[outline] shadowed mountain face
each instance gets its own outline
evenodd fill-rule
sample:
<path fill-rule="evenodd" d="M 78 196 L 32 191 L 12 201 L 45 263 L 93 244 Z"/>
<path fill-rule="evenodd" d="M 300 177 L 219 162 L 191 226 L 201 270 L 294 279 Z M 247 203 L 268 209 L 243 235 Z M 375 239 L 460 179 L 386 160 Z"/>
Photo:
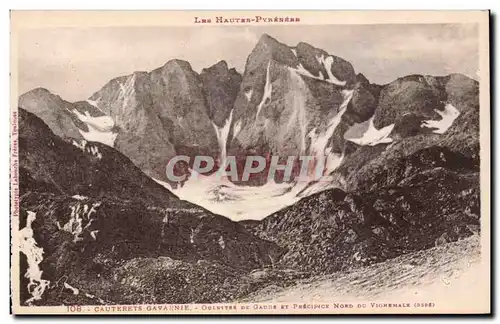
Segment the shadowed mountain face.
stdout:
<path fill-rule="evenodd" d="M 21 226 L 27 242 L 21 260 L 22 302 L 38 304 L 167 303 L 220 302 L 243 298 L 273 282 L 285 286 L 312 275 L 350 270 L 461 239 L 479 232 L 479 82 L 458 74 L 445 76 L 407 75 L 385 85 L 373 84 L 346 60 L 302 42 L 292 48 L 264 34 L 249 55 L 242 75 L 222 61 L 197 73 L 187 61 L 173 60 L 150 72 L 137 72 L 111 80 L 86 101 L 70 103 L 44 89 L 33 90 L 19 97 Z M 157 182 L 173 185 L 164 172 L 168 161 L 178 155 L 208 155 L 223 163 L 228 156 L 235 156 L 240 176 L 247 156 L 282 157 L 310 155 L 317 161 L 324 160 L 323 179 L 296 184 L 296 167 L 289 183 L 267 183 L 269 165 L 246 181 L 216 183 L 210 174 L 197 183 L 188 179 L 183 188 L 166 189 Z M 258 220 L 233 221 L 269 204 Z M 39 270 L 38 276 L 24 277 L 28 265 Z M 179 164 L 181 172 L 189 173 L 189 165 Z M 43 259 L 34 257 L 39 250 L 43 249 Z M 80 291 L 77 295 L 66 284 Z"/>
<path fill-rule="evenodd" d="M 22 184 L 20 198 L 22 210 L 19 228 L 31 230 L 31 245 L 26 244 L 21 256 L 25 266 L 21 267 L 22 302 L 36 302 L 39 291 L 35 287 L 43 287 L 45 282 L 50 282 L 44 301 L 50 303 L 58 301 L 57 293 L 63 286 L 62 279 L 87 291 L 95 291 L 95 287 L 106 281 L 104 295 L 118 303 L 110 294 L 120 283 L 111 275 L 111 271 L 126 261 L 139 262 L 138 258 L 173 258 L 187 264 L 202 262 L 215 263 L 214 267 L 229 267 L 244 273 L 249 270 L 270 264 L 282 254 L 282 249 L 276 245 L 253 236 L 241 225 L 221 216 L 215 215 L 196 205 L 181 200 L 141 172 L 130 160 L 115 150 L 103 144 L 72 139 L 66 141 L 53 134 L 47 125 L 36 116 L 19 108 L 20 180 Z M 43 258 L 37 262 L 34 258 L 38 249 L 43 249 Z M 43 281 L 32 274 L 39 272 Z M 31 270 L 25 278 L 28 264 Z M 28 286 L 29 278 L 34 283 Z"/>
<path fill-rule="evenodd" d="M 193 71 L 189 63 L 181 60 L 170 60 L 163 66 L 150 72 L 138 72 L 111 80 L 85 102 L 69 103 L 45 90 L 36 89 L 20 97 L 20 106 L 42 118 L 57 135 L 97 141 L 116 148 L 148 175 L 156 179 L 173 184 L 165 175 L 167 163 L 176 155 L 209 155 L 222 163 L 228 155 L 237 157 L 238 174 L 242 174 L 247 156 L 256 155 L 267 157 L 276 155 L 282 158 L 307 155 L 327 162 L 324 172 L 331 173 L 349 158 L 351 143 L 359 147 L 387 145 L 394 141 L 423 134 L 440 134 L 446 136 L 453 128 L 478 125 L 478 82 L 459 74 L 444 76 L 413 75 L 402 77 L 386 85 L 372 84 L 348 62 L 341 58 L 302 42 L 292 47 L 264 34 L 248 57 L 243 75 L 228 67 L 226 62 L 222 61 L 197 73 Z M 262 172 L 252 175 L 244 185 L 266 185 L 269 168 L 269 162 Z M 193 163 L 178 162 L 176 172 L 186 174 Z M 291 180 L 297 175 L 299 167 L 295 167 Z M 275 181 L 282 181 L 279 174 Z"/>
<path fill-rule="evenodd" d="M 150 175 L 161 180 L 166 180 L 165 169 L 167 162 L 176 155 L 204 155 L 218 157 L 219 151 L 216 130 L 210 117 L 221 114 L 230 99 L 210 100 L 213 91 L 215 97 L 219 98 L 218 93 L 224 85 L 238 86 L 238 74 L 233 70 L 233 76 L 219 75 L 220 71 L 204 74 L 208 86 L 205 91 L 202 79 L 191 67 L 187 61 L 171 60 L 162 67 L 149 73 L 139 72 L 112 80 L 90 98 L 99 108 L 114 119 L 119 130 L 115 145 L 117 149 L 129 157 L 142 169 Z"/>
<path fill-rule="evenodd" d="M 218 128 L 224 127 L 228 120 L 238 93 L 240 88 L 242 77 L 234 68 L 229 69 L 227 64 L 225 61 L 221 61 L 211 67 L 202 70 L 200 77 L 203 84 L 207 99 L 207 105 L 209 113 L 209 117 Z"/>

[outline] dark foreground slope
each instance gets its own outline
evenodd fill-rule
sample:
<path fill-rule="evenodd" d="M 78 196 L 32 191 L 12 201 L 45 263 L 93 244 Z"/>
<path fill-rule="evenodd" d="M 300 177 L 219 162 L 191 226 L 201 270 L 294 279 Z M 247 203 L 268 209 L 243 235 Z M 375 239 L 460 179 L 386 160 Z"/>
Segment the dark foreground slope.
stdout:
<path fill-rule="evenodd" d="M 480 230 L 479 82 L 458 74 L 443 76 L 413 75 L 402 77 L 386 85 L 372 84 L 346 60 L 302 42 L 291 48 L 264 34 L 249 56 L 242 76 L 223 61 L 197 74 L 186 61 L 173 60 L 150 72 L 138 72 L 112 80 L 85 102 L 70 103 L 40 88 L 20 97 L 20 144 L 21 218 L 21 303 L 43 305 L 223 302 L 241 300 L 270 287 L 284 288 L 305 277 L 363 273 L 374 280 L 374 275 L 361 269 L 387 270 L 398 258 L 417 263 L 426 258 L 426 250 L 446 252 L 445 246 L 460 246 Z M 301 192 L 303 199 L 259 221 L 234 222 L 181 199 L 149 177 L 165 181 L 165 163 L 175 155 L 223 157 L 227 154 L 243 158 L 249 155 L 264 155 L 329 157 L 335 166 L 324 170 L 334 181 L 319 184 L 312 182 Z M 265 179 L 258 176 L 245 184 L 260 185 L 267 182 L 267 169 Z M 82 140 L 95 138 L 95 134 L 108 136 L 99 143 Z"/>
<path fill-rule="evenodd" d="M 229 297 L 220 291 L 213 289 L 213 285 L 231 285 L 251 270 L 271 264 L 283 251 L 277 245 L 253 236 L 241 225 L 221 216 L 215 215 L 191 203 L 182 201 L 147 177 L 126 158 L 113 149 L 97 143 L 83 143 L 70 139 L 66 141 L 54 135 L 44 123 L 34 115 L 19 109 L 20 142 L 21 216 L 19 226 L 24 236 L 20 255 L 21 303 L 52 305 L 83 303 L 119 303 L 160 302 L 165 303 L 221 301 Z"/>

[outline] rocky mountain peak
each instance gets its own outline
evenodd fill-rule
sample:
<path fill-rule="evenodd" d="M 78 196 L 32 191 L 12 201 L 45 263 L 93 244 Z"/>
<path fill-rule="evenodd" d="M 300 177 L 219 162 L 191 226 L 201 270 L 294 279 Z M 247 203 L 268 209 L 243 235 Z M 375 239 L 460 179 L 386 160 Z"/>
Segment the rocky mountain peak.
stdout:
<path fill-rule="evenodd" d="M 297 66 L 297 60 L 291 48 L 285 44 L 278 41 L 267 34 L 263 34 L 250 54 L 247 60 L 245 70 L 245 74 L 250 73 L 263 64 L 267 64 L 271 59 L 285 65 L 292 66 Z"/>
<path fill-rule="evenodd" d="M 209 117 L 217 127 L 224 127 L 229 117 L 240 88 L 242 77 L 234 68 L 229 69 L 227 62 L 222 60 L 210 67 L 203 69 L 200 75 L 207 101 L 208 107 Z"/>
<path fill-rule="evenodd" d="M 160 68 L 163 70 L 167 70 L 167 71 L 179 69 L 182 70 L 192 71 L 193 70 L 191 64 L 187 61 L 179 59 L 172 59 L 168 61 Z"/>
<path fill-rule="evenodd" d="M 47 89 L 42 87 L 37 87 L 25 93 L 24 95 L 36 95 L 43 96 L 41 95 L 50 96 L 59 97 Z"/>
<path fill-rule="evenodd" d="M 64 100 L 59 96 L 51 92 L 45 88 L 40 87 L 32 90 L 20 96 L 18 100 L 18 106 L 42 118 L 54 133 L 61 137 L 83 138 L 79 130 L 87 130 L 86 126 L 71 112 L 74 108 L 73 104 Z"/>
<path fill-rule="evenodd" d="M 357 83 L 366 88 L 371 84 L 364 74 L 360 73 L 359 72 L 356 76 L 356 83 Z"/>
<path fill-rule="evenodd" d="M 203 74 L 204 73 L 224 73 L 228 71 L 229 69 L 227 62 L 224 60 L 222 60 L 207 68 L 203 68 L 201 73 Z"/>

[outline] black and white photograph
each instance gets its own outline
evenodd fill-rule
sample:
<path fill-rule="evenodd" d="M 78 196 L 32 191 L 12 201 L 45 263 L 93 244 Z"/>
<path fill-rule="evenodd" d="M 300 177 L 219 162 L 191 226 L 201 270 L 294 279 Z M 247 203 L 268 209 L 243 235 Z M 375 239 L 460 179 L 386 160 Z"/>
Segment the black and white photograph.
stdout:
<path fill-rule="evenodd" d="M 387 13 L 387 23 L 380 23 L 381 16 L 337 20 L 341 13 L 317 17 L 312 12 L 263 12 L 185 12 L 177 17 L 183 23 L 154 25 L 143 12 L 144 25 L 93 24 L 90 13 L 80 12 L 86 24 L 36 26 L 36 18 L 50 23 L 51 13 L 18 13 L 10 18 L 16 21 L 11 63 L 14 67 L 11 80 L 15 95 L 11 112 L 11 151 L 12 301 L 14 313 L 101 314 L 248 314 L 489 313 L 489 99 L 488 12 L 443 13 L 443 18 L 399 21 L 397 12 Z M 176 13 L 164 12 L 173 21 Z"/>

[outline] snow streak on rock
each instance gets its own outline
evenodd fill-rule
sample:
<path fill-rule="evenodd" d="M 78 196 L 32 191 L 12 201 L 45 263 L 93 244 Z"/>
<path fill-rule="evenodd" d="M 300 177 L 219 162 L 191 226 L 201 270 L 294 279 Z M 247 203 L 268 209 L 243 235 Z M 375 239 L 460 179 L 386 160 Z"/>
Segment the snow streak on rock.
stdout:
<path fill-rule="evenodd" d="M 341 86 L 345 86 L 346 85 L 346 81 L 342 81 L 338 80 L 338 78 L 334 76 L 331 70 L 332 68 L 333 61 L 333 57 L 328 55 L 325 59 L 324 55 L 320 55 L 322 56 L 317 57 L 318 62 L 324 66 L 327 72 L 327 74 L 328 78 L 324 81 Z"/>
<path fill-rule="evenodd" d="M 320 70 L 319 75 L 320 76 L 316 76 L 306 69 L 305 69 L 301 63 L 300 62 L 296 69 L 293 69 L 298 73 L 305 76 L 315 79 L 324 81 L 324 78 Z"/>
<path fill-rule="evenodd" d="M 257 108 L 256 119 L 257 119 L 261 110 L 263 106 L 267 101 L 271 99 L 272 88 L 272 84 L 270 78 L 270 67 L 271 61 L 268 62 L 266 73 L 266 80 L 264 88 L 264 92 L 262 98 L 262 99 Z"/>
<path fill-rule="evenodd" d="M 233 134 L 233 138 L 237 136 L 241 130 L 242 124 L 241 119 L 237 121 L 234 126 Z"/>
<path fill-rule="evenodd" d="M 96 100 L 87 99 L 86 102 L 95 107 L 99 109 L 100 110 L 99 106 L 98 105 L 100 98 L 99 98 Z"/>
<path fill-rule="evenodd" d="M 71 112 L 76 115 L 82 122 L 86 124 L 89 129 L 88 133 L 82 130 L 79 130 L 81 134 L 86 140 L 95 142 L 99 142 L 109 146 L 113 147 L 117 134 L 112 131 L 115 124 L 113 119 L 109 116 L 105 115 L 96 117 L 91 116 L 87 110 L 83 115 L 75 109 Z"/>
<path fill-rule="evenodd" d="M 87 141 L 85 140 L 72 140 L 72 144 L 77 147 L 81 150 L 83 151 L 81 152 L 85 152 L 86 144 L 87 146 Z"/>
<path fill-rule="evenodd" d="M 341 81 L 336 78 L 331 71 L 332 66 L 333 62 L 333 57 L 329 56 L 325 58 L 322 54 L 322 56 L 316 58 L 320 64 L 324 66 L 327 72 L 327 76 L 326 78 L 320 70 L 318 76 L 313 75 L 311 72 L 304 68 L 300 62 L 296 69 L 293 69 L 298 73 L 307 77 L 323 81 L 340 86 L 345 86 L 347 81 Z"/>
<path fill-rule="evenodd" d="M 100 230 L 95 230 L 90 232 L 91 237 L 95 240 L 97 240 L 97 234 L 99 231 Z"/>
<path fill-rule="evenodd" d="M 135 84 L 136 76 L 137 75 L 133 74 L 132 75 L 128 77 L 125 83 L 126 84 L 119 83 L 120 89 L 119 100 L 122 100 L 122 113 L 125 112 L 128 107 L 129 102 L 131 98 L 135 95 L 135 90 L 134 86 Z"/>
<path fill-rule="evenodd" d="M 338 154 L 331 153 L 331 148 L 327 148 L 327 145 L 340 121 L 347 108 L 349 102 L 353 95 L 353 90 L 343 90 L 342 92 L 344 99 L 337 114 L 330 120 L 325 131 L 321 133 L 317 132 L 316 128 L 312 129 L 309 135 L 311 140 L 310 149 L 310 155 L 316 157 L 316 161 L 320 163 L 325 162 L 330 164 L 330 170 L 325 170 L 325 172 L 332 172 L 341 162 L 342 156 L 338 156 Z"/>
<path fill-rule="evenodd" d="M 307 126 L 308 122 L 306 116 L 306 98 L 300 95 L 301 93 L 305 93 L 307 88 L 302 78 L 300 77 L 295 69 L 289 68 L 289 70 L 292 82 L 291 84 L 293 93 L 293 117 L 289 120 L 294 121 L 296 120 L 300 130 L 301 146 L 301 156 L 306 150 L 306 138 Z"/>
<path fill-rule="evenodd" d="M 79 293 L 79 289 L 73 287 L 67 283 L 65 281 L 64 286 L 65 288 L 71 291 L 74 295 L 78 295 Z"/>
<path fill-rule="evenodd" d="M 395 125 L 394 123 L 385 127 L 381 129 L 376 129 L 374 125 L 374 116 L 367 121 L 363 123 L 355 124 L 345 133 L 344 138 L 347 140 L 357 144 L 361 146 L 373 146 L 384 143 L 391 143 L 393 140 L 389 136 L 393 129 Z M 355 133 L 360 133 L 358 132 L 363 132 L 357 137 Z"/>
<path fill-rule="evenodd" d="M 218 242 L 218 243 L 222 249 L 225 249 L 225 242 L 222 236 L 220 236 Z"/>
<path fill-rule="evenodd" d="M 227 146 L 229 133 L 231 124 L 232 124 L 233 112 L 235 110 L 231 110 L 230 114 L 228 118 L 225 122 L 223 127 L 218 127 L 213 121 L 212 124 L 215 130 L 220 150 L 220 154 L 219 157 L 221 164 L 225 163 L 227 155 Z"/>
<path fill-rule="evenodd" d="M 92 214 L 96 213 L 96 208 L 102 204 L 100 203 L 93 203 L 89 209 L 89 204 L 84 204 L 79 202 L 74 205 L 70 206 L 71 212 L 70 217 L 67 223 L 62 226 L 62 230 L 71 233 L 74 237 L 73 242 L 83 241 L 82 235 L 85 230 L 90 227 L 90 226 L 94 220 L 91 218 Z"/>
<path fill-rule="evenodd" d="M 252 97 L 253 91 L 253 89 L 248 90 L 250 91 L 245 92 L 245 95 L 248 101 L 250 102 Z"/>
<path fill-rule="evenodd" d="M 449 103 L 445 105 L 445 109 L 442 111 L 435 109 L 434 111 L 441 116 L 441 120 L 427 120 L 422 123 L 421 127 L 434 128 L 433 133 L 440 134 L 444 134 L 451 126 L 456 118 L 461 114 L 452 104 Z"/>
<path fill-rule="evenodd" d="M 72 140 L 72 144 L 77 147 L 85 153 L 89 153 L 94 156 L 100 160 L 102 159 L 102 154 L 99 150 L 97 146 L 93 146 L 89 144 L 86 140 L 79 140 L 81 141 L 76 140 Z"/>
<path fill-rule="evenodd" d="M 89 199 L 88 197 L 80 195 L 75 195 L 71 197 L 78 200 L 85 200 Z"/>
<path fill-rule="evenodd" d="M 42 279 L 43 272 L 38 265 L 43 261 L 43 255 L 44 253 L 43 248 L 39 247 L 33 236 L 34 233 L 32 225 L 36 218 L 36 213 L 27 210 L 27 215 L 26 226 L 19 231 L 19 249 L 27 258 L 28 267 L 24 277 L 30 280 L 27 286 L 27 289 L 31 296 L 25 303 L 31 305 L 35 300 L 40 300 L 45 290 L 49 286 L 50 281 Z"/>

